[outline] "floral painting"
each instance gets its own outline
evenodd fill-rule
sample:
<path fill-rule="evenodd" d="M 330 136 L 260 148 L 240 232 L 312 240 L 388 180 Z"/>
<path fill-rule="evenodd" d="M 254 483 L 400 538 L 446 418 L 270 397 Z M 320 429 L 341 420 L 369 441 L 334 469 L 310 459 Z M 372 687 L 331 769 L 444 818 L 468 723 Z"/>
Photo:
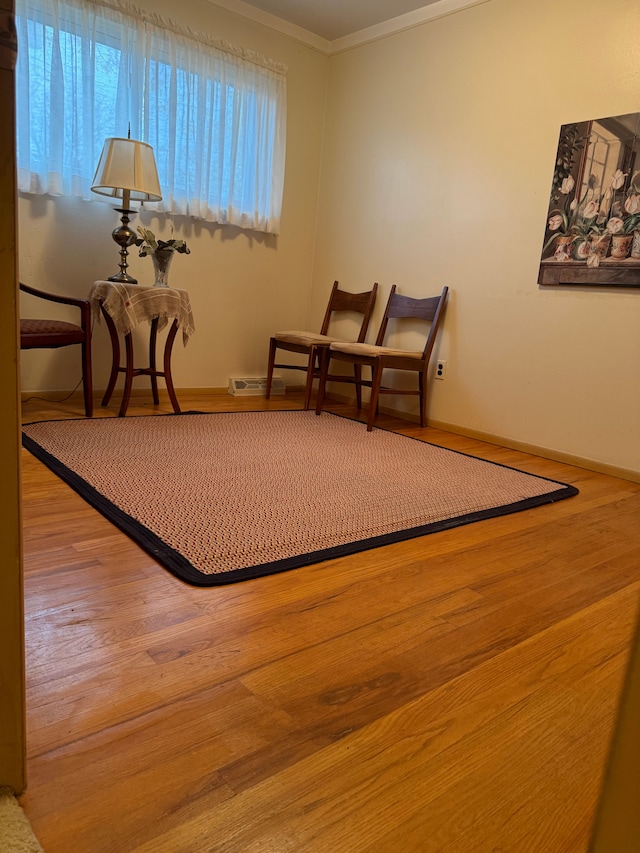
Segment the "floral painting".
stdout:
<path fill-rule="evenodd" d="M 538 282 L 542 285 L 640 286 L 640 112 L 569 124 L 561 126 L 549 202 Z"/>

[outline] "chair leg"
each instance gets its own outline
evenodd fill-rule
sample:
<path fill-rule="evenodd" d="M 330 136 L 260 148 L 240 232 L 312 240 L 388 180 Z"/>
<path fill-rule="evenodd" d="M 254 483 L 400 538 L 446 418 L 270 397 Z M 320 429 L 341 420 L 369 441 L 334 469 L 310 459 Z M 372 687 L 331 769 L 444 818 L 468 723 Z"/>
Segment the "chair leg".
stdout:
<path fill-rule="evenodd" d="M 361 382 L 362 378 L 362 364 L 354 364 L 354 372 L 356 391 L 356 402 L 358 411 L 360 411 L 362 407 L 362 386 Z"/>
<path fill-rule="evenodd" d="M 373 425 L 378 408 L 379 395 L 383 370 L 381 361 L 378 357 L 372 370 L 372 382 L 367 425 L 367 431 L 372 431 Z"/>
<path fill-rule="evenodd" d="M 277 347 L 277 343 L 276 339 L 272 337 L 270 341 L 268 364 L 266 383 L 265 398 L 269 400 L 271 391 L 273 373 L 275 361 L 275 356 Z"/>
<path fill-rule="evenodd" d="M 93 391 L 92 372 L 91 341 L 82 343 L 82 359 L 83 387 L 85 411 L 87 417 L 91 418 L 93 415 Z"/>
<path fill-rule="evenodd" d="M 420 425 L 422 428 L 426 427 L 426 417 L 427 395 L 426 393 L 427 389 L 427 382 L 424 373 L 420 373 L 418 377 L 420 396 L 419 394 L 420 408 Z"/>
<path fill-rule="evenodd" d="M 316 415 L 321 415 L 323 403 L 324 402 L 325 390 L 330 360 L 330 351 L 328 347 L 324 347 L 319 351 L 320 365 L 319 382 L 316 403 Z"/>
<path fill-rule="evenodd" d="M 314 345 L 311 345 L 309 352 L 306 379 L 304 406 L 304 411 L 309 410 L 312 391 L 313 381 L 316 374 L 316 359 L 320 362 L 321 354 L 321 350 Z"/>

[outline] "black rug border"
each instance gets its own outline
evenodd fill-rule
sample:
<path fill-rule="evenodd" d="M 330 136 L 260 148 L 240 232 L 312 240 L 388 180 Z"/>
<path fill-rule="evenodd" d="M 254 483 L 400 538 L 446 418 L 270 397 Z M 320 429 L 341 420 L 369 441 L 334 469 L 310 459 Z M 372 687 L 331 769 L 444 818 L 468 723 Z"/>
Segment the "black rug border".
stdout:
<path fill-rule="evenodd" d="M 509 466 L 429 442 L 384 428 L 376 428 L 456 454 L 519 473 L 559 486 L 556 490 L 497 507 L 466 514 L 435 522 L 279 560 L 211 575 L 204 573 L 197 569 L 179 552 L 172 548 L 148 528 L 126 513 L 58 459 L 22 431 L 22 446 L 58 476 L 88 503 L 141 547 L 162 566 L 179 579 L 197 587 L 220 586 L 275 574 L 450 529 L 483 520 L 502 516 L 565 499 L 579 494 L 579 490 L 571 485 Z M 215 412 L 188 411 L 189 412 L 131 416 L 139 418 L 158 417 L 181 417 L 185 415 L 229 415 L 258 413 L 266 415 L 305 411 L 298 409 L 272 410 L 258 410 Z M 23 425 L 28 426 L 43 423 L 59 423 L 71 421 L 87 421 L 86 417 L 51 421 L 34 421 Z M 324 412 L 322 416 L 338 417 L 357 423 L 364 422 L 339 414 Z"/>

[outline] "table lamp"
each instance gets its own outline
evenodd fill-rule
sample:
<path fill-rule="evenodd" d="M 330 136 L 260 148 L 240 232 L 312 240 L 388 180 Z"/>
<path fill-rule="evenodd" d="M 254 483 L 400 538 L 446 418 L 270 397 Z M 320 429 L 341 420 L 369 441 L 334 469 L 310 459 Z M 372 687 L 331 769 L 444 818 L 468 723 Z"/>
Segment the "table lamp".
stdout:
<path fill-rule="evenodd" d="M 137 284 L 137 280 L 127 273 L 127 265 L 128 247 L 132 245 L 136 238 L 135 232 L 129 227 L 129 215 L 135 212 L 129 208 L 131 200 L 142 201 L 158 201 L 162 198 L 154 155 L 152 147 L 144 142 L 127 138 L 106 138 L 91 188 L 93 192 L 116 198 L 122 198 L 122 208 L 115 208 L 121 214 L 121 225 L 112 231 L 112 237 L 120 247 L 120 272 L 110 277 L 108 281 Z"/>

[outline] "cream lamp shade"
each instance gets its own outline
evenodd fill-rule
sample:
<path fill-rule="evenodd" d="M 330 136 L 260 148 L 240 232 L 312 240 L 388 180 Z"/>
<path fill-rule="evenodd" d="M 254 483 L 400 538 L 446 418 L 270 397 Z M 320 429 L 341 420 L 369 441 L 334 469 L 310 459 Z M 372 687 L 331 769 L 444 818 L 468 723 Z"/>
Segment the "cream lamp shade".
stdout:
<path fill-rule="evenodd" d="M 128 227 L 131 201 L 159 201 L 162 197 L 153 150 L 149 144 L 128 138 L 106 138 L 91 188 L 96 193 L 114 198 L 122 198 L 122 207 L 117 209 L 121 214 L 121 225 L 112 232 L 113 239 L 120 247 L 120 272 L 108 280 L 124 283 L 138 283 L 127 272 L 127 250 L 135 241 L 135 233 Z"/>
<path fill-rule="evenodd" d="M 91 188 L 93 192 L 112 197 L 135 200 L 140 201 L 159 201 L 162 197 L 153 150 L 151 146 L 141 141 L 123 138 L 107 138 L 105 142 Z"/>

